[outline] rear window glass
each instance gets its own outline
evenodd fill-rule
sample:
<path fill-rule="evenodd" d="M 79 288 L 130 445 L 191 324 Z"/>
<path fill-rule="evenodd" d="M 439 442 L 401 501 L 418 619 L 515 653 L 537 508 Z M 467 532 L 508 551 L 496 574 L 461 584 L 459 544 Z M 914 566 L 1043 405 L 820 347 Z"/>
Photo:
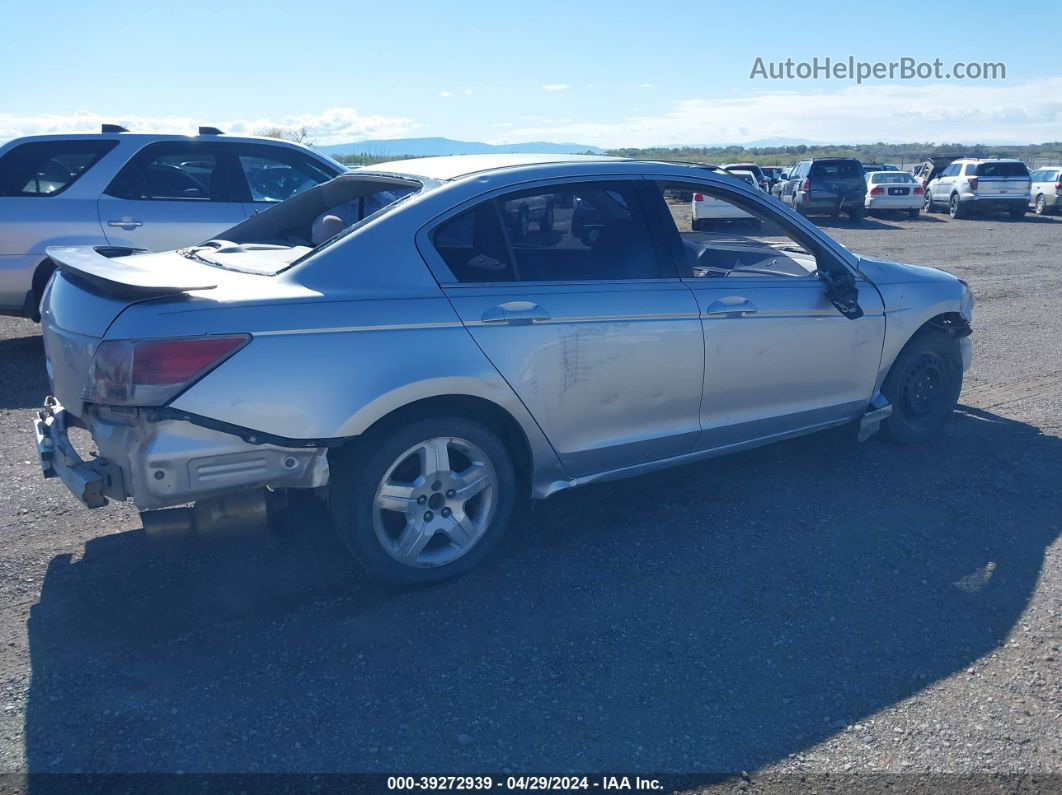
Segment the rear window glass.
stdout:
<path fill-rule="evenodd" d="M 1028 177 L 1028 172 L 1027 168 L 1023 163 L 1017 162 L 989 162 L 978 164 L 976 171 L 976 175 L 980 177 Z"/>
<path fill-rule="evenodd" d="M 914 181 L 911 175 L 904 172 L 890 172 L 888 173 L 877 173 L 872 175 L 871 179 L 874 184 L 897 184 L 902 183 L 906 184 Z"/>
<path fill-rule="evenodd" d="M 862 179 L 864 174 L 861 164 L 855 161 L 820 161 L 812 164 L 810 174 L 815 176 L 834 177 L 857 177 Z"/>
<path fill-rule="evenodd" d="M 29 142 L 15 147 L 0 158 L 0 196 L 47 197 L 57 195 L 74 183 L 105 154 L 118 144 L 113 140 L 63 140 Z"/>

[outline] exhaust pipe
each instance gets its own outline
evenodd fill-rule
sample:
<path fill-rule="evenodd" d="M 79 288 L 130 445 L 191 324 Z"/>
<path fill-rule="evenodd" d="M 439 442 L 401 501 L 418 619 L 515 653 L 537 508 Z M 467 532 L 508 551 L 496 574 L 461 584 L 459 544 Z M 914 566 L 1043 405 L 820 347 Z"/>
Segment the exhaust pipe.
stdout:
<path fill-rule="evenodd" d="M 195 538 L 224 538 L 243 537 L 263 532 L 267 529 L 270 512 L 270 504 L 277 495 L 269 493 L 264 489 L 258 489 L 196 501 L 193 506 L 144 511 L 139 513 L 147 536 L 155 540 L 185 540 Z"/>

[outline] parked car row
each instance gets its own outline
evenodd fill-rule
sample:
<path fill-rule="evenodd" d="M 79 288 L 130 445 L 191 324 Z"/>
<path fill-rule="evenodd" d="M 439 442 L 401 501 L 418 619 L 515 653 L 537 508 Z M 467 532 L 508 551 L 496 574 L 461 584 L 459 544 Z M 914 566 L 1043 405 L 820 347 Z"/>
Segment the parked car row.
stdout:
<path fill-rule="evenodd" d="M 132 499 L 150 532 L 209 533 L 226 523 L 261 519 L 269 496 L 298 491 L 326 501 L 339 536 L 372 575 L 394 583 L 421 583 L 466 572 L 491 552 L 521 500 L 737 451 L 851 422 L 864 439 L 879 429 L 901 444 L 930 439 L 953 412 L 971 356 L 972 295 L 963 282 L 941 271 L 856 256 L 794 210 L 863 209 L 863 168 L 843 159 L 804 161 L 791 170 L 790 207 L 768 196 L 762 171 L 743 163 L 723 168 L 573 155 L 489 155 L 417 159 L 345 171 L 300 147 L 208 135 L 150 140 L 110 132 L 101 138 L 61 137 L 7 147 L 0 156 L 0 177 L 26 228 L 39 222 L 45 262 L 55 270 L 40 288 L 42 334 L 52 395 L 33 418 L 42 472 L 61 481 L 88 507 Z M 88 429 L 99 454 L 83 458 L 67 434 L 71 426 Z M 232 224 L 206 215 L 216 205 L 235 204 Z M 20 269 L 37 247 L 23 240 Z M 126 237 L 159 229 L 159 241 Z M 712 227 L 744 222 L 742 233 Z"/>
<path fill-rule="evenodd" d="M 908 173 L 893 166 L 875 163 L 861 163 L 853 158 L 814 158 L 801 161 L 771 177 L 771 194 L 803 214 L 836 216 L 845 213 L 858 222 L 866 211 L 902 211 L 914 219 L 921 211 L 932 212 L 946 210 L 953 218 L 960 218 L 978 212 L 1003 211 L 1015 218 L 1021 218 L 1030 207 L 1039 215 L 1057 211 L 1062 190 L 1062 166 L 1041 168 L 1032 174 L 1021 160 L 1001 158 L 975 158 L 958 155 L 926 157 Z"/>

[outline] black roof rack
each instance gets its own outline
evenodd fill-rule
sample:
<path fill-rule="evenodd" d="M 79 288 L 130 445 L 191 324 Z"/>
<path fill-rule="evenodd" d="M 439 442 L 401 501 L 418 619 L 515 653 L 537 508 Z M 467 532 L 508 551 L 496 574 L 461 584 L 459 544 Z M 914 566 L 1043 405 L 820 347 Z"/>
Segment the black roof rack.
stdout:
<path fill-rule="evenodd" d="M 222 135 L 225 133 L 216 127 L 208 126 L 200 126 L 198 129 L 198 135 Z"/>
<path fill-rule="evenodd" d="M 101 125 L 101 133 L 118 133 L 129 132 L 126 128 L 122 126 L 114 124 L 109 124 L 105 123 Z"/>

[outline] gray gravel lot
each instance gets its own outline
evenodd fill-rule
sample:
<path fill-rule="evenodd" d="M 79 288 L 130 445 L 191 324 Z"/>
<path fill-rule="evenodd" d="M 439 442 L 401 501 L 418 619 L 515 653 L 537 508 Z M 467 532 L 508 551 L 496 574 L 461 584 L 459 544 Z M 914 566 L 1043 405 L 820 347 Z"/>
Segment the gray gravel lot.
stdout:
<path fill-rule="evenodd" d="M 916 221 L 884 218 L 825 226 L 855 252 L 942 267 L 969 281 L 977 298 L 974 362 L 956 415 L 937 444 L 902 449 L 876 440 L 857 445 L 849 428 L 675 470 L 563 494 L 521 513 L 499 552 L 481 569 L 455 582 L 405 592 L 372 585 L 348 560 L 312 505 L 291 510 L 277 535 L 217 543 L 162 546 L 148 542 L 130 505 L 87 512 L 57 482 L 40 479 L 29 418 L 46 391 L 38 329 L 28 321 L 0 320 L 0 771 L 376 771 L 380 772 L 751 771 L 753 780 L 770 772 L 1062 773 L 1062 555 L 1062 218 L 952 220 L 932 214 Z"/>

